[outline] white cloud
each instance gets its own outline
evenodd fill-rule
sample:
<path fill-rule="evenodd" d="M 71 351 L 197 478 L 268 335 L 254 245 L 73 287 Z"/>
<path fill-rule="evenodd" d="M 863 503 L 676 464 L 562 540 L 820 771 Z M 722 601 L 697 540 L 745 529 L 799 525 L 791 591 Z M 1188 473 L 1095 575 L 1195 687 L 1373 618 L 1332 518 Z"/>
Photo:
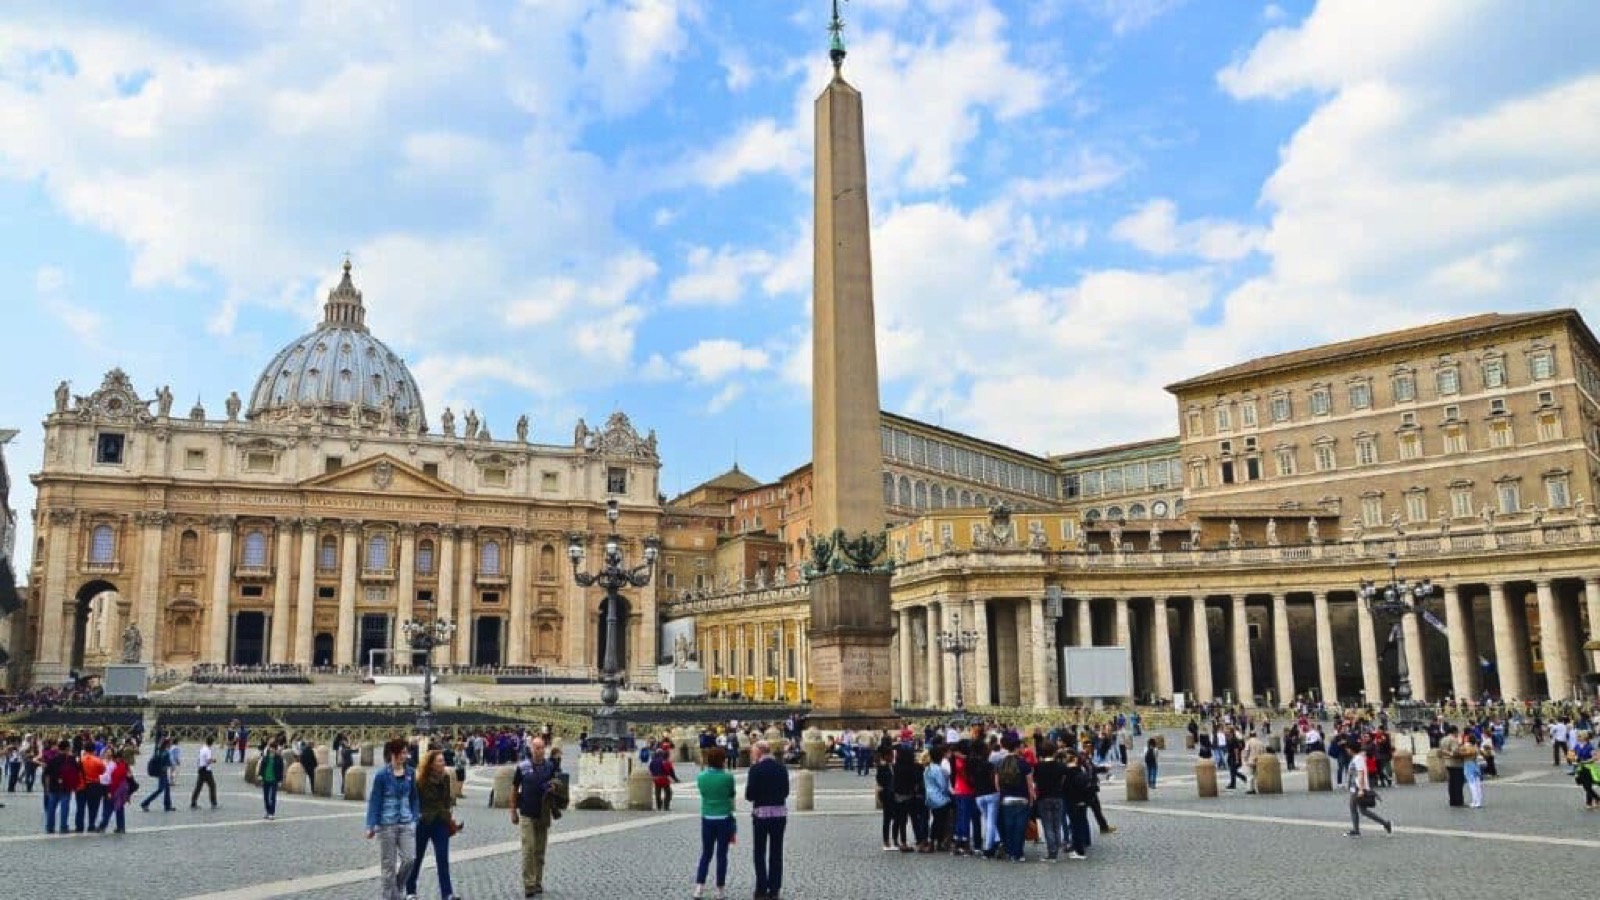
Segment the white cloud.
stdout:
<path fill-rule="evenodd" d="M 706 247 L 693 247 L 687 255 L 686 264 L 688 270 L 669 285 L 667 296 L 669 304 L 681 306 L 729 306 L 737 304 L 746 294 L 747 283 L 753 278 L 771 272 L 774 266 L 773 258 L 762 251 L 738 251 L 726 246 L 714 251 Z"/>
<path fill-rule="evenodd" d="M 746 346 L 738 341 L 729 339 L 703 339 L 694 345 L 676 354 L 673 361 L 689 371 L 696 380 L 702 382 L 715 382 L 741 372 L 761 372 L 770 366 L 770 358 L 767 352 L 758 348 Z"/>
<path fill-rule="evenodd" d="M 1008 194 L 1023 202 L 1054 201 L 1062 198 L 1096 192 L 1117 182 L 1126 174 L 1126 166 L 1106 154 L 1083 150 L 1073 164 L 1041 177 L 1016 179 L 1008 187 Z"/>
<path fill-rule="evenodd" d="M 1259 248 L 1263 234 L 1261 230 L 1222 220 L 1204 219 L 1179 223 L 1176 204 L 1169 199 L 1158 198 L 1148 202 L 1133 213 L 1115 223 L 1110 231 L 1113 237 L 1157 257 L 1189 256 L 1215 262 L 1241 260 Z"/>
<path fill-rule="evenodd" d="M 1471 254 L 1434 269 L 1428 276 L 1428 282 L 1434 286 L 1446 289 L 1458 294 L 1489 294 L 1503 289 L 1513 274 L 1510 269 L 1523 255 L 1523 247 L 1515 242 L 1506 242 L 1494 246 L 1480 253 Z"/>
<path fill-rule="evenodd" d="M 720 389 L 708 402 L 705 409 L 708 415 L 717 415 L 729 408 L 744 392 L 744 387 L 738 383 L 729 383 Z"/>
<path fill-rule="evenodd" d="M 1186 0 L 1078 0 L 1088 11 L 1107 22 L 1115 34 L 1122 35 L 1144 28 L 1156 19 L 1181 5 Z"/>
<path fill-rule="evenodd" d="M 98 349 L 103 347 L 102 332 L 105 322 L 104 316 L 97 312 L 71 300 L 67 295 L 69 280 L 64 270 L 55 266 L 42 266 L 35 273 L 35 290 L 41 305 L 69 331 L 86 349 Z"/>

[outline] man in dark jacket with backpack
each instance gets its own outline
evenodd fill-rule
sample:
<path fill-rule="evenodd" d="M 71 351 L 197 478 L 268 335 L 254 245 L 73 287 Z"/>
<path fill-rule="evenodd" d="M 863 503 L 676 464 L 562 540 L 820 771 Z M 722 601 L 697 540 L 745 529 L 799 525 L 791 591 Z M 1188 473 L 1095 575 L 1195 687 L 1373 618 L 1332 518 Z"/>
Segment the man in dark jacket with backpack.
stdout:
<path fill-rule="evenodd" d="M 152 754 L 147 766 L 147 774 L 155 780 L 153 790 L 140 804 L 142 810 L 148 813 L 150 805 L 159 795 L 162 799 L 165 811 L 175 811 L 171 796 L 171 787 L 169 772 L 171 764 L 170 749 L 170 740 L 163 738 Z"/>

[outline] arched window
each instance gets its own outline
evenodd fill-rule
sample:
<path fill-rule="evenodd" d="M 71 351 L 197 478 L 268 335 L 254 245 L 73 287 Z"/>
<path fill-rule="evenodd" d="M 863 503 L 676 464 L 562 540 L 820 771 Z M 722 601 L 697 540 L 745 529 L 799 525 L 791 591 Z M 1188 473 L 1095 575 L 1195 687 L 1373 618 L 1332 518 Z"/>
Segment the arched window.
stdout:
<path fill-rule="evenodd" d="M 959 497 L 957 491 L 953 486 L 945 489 L 945 507 L 957 507 L 959 504 Z"/>
<path fill-rule="evenodd" d="M 972 500 L 971 491 L 963 490 L 960 494 L 960 506 L 964 508 L 970 507 L 973 505 Z"/>
<path fill-rule="evenodd" d="M 931 509 L 937 510 L 944 508 L 944 491 L 942 487 L 936 485 L 931 488 L 929 501 Z"/>
<path fill-rule="evenodd" d="M 1147 515 L 1146 509 L 1141 503 L 1135 503 L 1130 505 L 1127 516 L 1131 519 L 1144 519 Z"/>
<path fill-rule="evenodd" d="M 324 570 L 332 570 L 337 568 L 338 560 L 338 550 L 336 538 L 332 535 L 325 535 L 320 542 L 319 548 L 318 567 Z"/>
<path fill-rule="evenodd" d="M 928 493 L 926 483 L 918 481 L 915 486 L 915 508 L 919 510 L 925 510 L 928 506 Z"/>
<path fill-rule="evenodd" d="M 109 563 L 115 560 L 115 534 L 113 528 L 108 524 L 99 524 L 94 527 L 91 533 L 89 562 L 98 563 Z"/>
<path fill-rule="evenodd" d="M 554 577 L 556 573 L 556 555 L 555 548 L 549 544 L 541 545 L 539 560 L 539 573 L 541 577 Z"/>
<path fill-rule="evenodd" d="M 186 530 L 180 535 L 179 546 L 179 564 L 183 566 L 194 566 L 198 564 L 199 542 L 198 534 L 192 530 Z"/>
<path fill-rule="evenodd" d="M 489 540 L 484 543 L 480 550 L 480 574 L 498 575 L 501 571 L 501 547 L 497 541 Z"/>
<path fill-rule="evenodd" d="M 417 550 L 417 573 L 430 574 L 434 571 L 434 542 L 430 539 L 425 539 L 419 542 Z"/>
<path fill-rule="evenodd" d="M 893 475 L 885 471 L 882 476 L 883 490 L 883 501 L 887 507 L 895 505 L 895 480 Z"/>
<path fill-rule="evenodd" d="M 897 487 L 897 505 L 908 508 L 914 506 L 913 493 L 910 480 L 905 476 L 900 476 Z"/>
<path fill-rule="evenodd" d="M 1113 521 L 1125 519 L 1124 510 L 1119 506 L 1114 506 L 1106 509 L 1106 519 Z"/>
<path fill-rule="evenodd" d="M 1083 520 L 1085 525 L 1093 524 L 1101 519 L 1101 512 L 1097 509 L 1092 509 L 1083 514 Z"/>
<path fill-rule="evenodd" d="M 369 540 L 367 546 L 367 555 L 366 568 L 373 570 L 386 570 L 389 566 L 389 558 L 390 544 L 387 535 L 374 535 Z"/>
<path fill-rule="evenodd" d="M 241 561 L 243 566 L 253 568 L 264 568 L 267 564 L 267 539 L 265 534 L 258 530 L 252 530 L 246 534 L 243 543 Z"/>
<path fill-rule="evenodd" d="M 984 495 L 980 494 L 974 495 L 974 504 L 979 507 L 987 507 L 988 504 Z"/>

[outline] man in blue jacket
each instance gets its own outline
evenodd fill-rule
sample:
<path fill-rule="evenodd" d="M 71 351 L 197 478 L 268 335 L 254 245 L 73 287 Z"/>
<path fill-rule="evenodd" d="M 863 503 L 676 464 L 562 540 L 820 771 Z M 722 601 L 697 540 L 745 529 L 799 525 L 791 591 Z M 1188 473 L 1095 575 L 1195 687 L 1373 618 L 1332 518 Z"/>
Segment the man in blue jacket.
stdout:
<path fill-rule="evenodd" d="M 754 897 L 758 900 L 780 900 L 783 864 L 783 844 L 786 825 L 789 778 L 787 769 L 782 762 L 771 755 L 770 746 L 765 740 L 759 740 L 751 748 L 752 764 L 748 772 L 745 798 L 751 805 L 752 813 L 754 866 L 756 879 Z"/>

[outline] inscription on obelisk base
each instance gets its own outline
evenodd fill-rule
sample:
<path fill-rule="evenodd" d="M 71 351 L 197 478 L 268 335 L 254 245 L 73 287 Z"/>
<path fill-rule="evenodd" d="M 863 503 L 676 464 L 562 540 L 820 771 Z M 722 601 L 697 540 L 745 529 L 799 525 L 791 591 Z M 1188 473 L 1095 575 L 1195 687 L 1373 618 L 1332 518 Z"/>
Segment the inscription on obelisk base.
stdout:
<path fill-rule="evenodd" d="M 812 722 L 822 728 L 879 727 L 894 716 L 891 701 L 891 645 L 894 629 L 890 621 L 889 574 L 845 572 L 816 577 L 811 583 L 811 678 L 813 686 Z"/>

